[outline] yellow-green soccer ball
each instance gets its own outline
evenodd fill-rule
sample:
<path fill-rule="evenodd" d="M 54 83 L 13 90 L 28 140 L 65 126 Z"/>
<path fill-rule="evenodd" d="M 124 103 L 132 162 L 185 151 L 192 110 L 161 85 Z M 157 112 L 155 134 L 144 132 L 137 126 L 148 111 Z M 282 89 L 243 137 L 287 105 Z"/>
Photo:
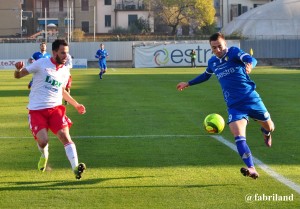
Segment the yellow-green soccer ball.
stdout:
<path fill-rule="evenodd" d="M 207 115 L 203 123 L 205 131 L 211 134 L 219 134 L 223 131 L 225 126 L 225 122 L 222 116 L 218 114 L 214 113 Z"/>

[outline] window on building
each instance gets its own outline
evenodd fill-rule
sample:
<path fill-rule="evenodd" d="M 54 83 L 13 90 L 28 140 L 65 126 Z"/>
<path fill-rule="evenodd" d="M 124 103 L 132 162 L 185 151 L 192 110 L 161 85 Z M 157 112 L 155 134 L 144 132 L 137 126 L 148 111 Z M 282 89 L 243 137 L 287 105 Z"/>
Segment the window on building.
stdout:
<path fill-rule="evenodd" d="M 133 24 L 136 24 L 134 23 L 138 20 L 138 16 L 136 15 L 128 15 L 128 26 L 129 26 Z"/>
<path fill-rule="evenodd" d="M 89 11 L 89 1 L 87 0 L 81 0 L 81 10 L 84 11 Z"/>
<path fill-rule="evenodd" d="M 262 4 L 254 4 L 254 8 L 258 7 L 259 6 L 264 5 Z"/>
<path fill-rule="evenodd" d="M 63 9 L 63 1 L 65 0 L 59 0 L 59 10 L 60 12 L 63 11 L 64 7 Z"/>
<path fill-rule="evenodd" d="M 104 5 L 112 5 L 111 0 L 105 0 Z"/>
<path fill-rule="evenodd" d="M 111 27 L 111 15 L 105 15 L 105 27 Z"/>
<path fill-rule="evenodd" d="M 242 6 L 242 14 L 248 11 L 248 7 L 246 6 Z"/>
<path fill-rule="evenodd" d="M 89 22 L 88 21 L 84 21 L 81 23 L 82 27 L 81 27 L 83 32 L 88 33 L 89 33 Z"/>
<path fill-rule="evenodd" d="M 242 13 L 242 5 L 240 4 L 238 4 L 238 15 L 239 17 Z"/>

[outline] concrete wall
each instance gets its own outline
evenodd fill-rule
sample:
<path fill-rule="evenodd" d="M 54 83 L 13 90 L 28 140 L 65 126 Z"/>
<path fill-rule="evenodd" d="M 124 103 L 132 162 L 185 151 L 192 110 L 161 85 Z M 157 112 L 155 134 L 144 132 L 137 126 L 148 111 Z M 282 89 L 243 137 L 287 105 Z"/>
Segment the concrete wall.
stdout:
<path fill-rule="evenodd" d="M 240 43 L 241 48 L 246 52 L 250 52 L 251 47 L 254 52 L 254 57 L 258 59 L 258 65 L 266 65 L 289 66 L 300 66 L 300 40 L 286 40 L 241 40 Z M 103 42 L 109 54 L 108 63 L 108 67 L 131 67 L 133 58 L 132 47 L 133 44 L 142 43 L 140 42 Z M 39 43 L 0 43 L 0 55 L 1 59 L 28 59 L 34 52 L 39 51 Z M 70 45 L 70 54 L 79 59 L 83 58 L 88 60 L 88 65 L 97 67 L 97 59 L 94 57 L 96 52 L 99 48 L 100 42 L 72 42 Z M 47 51 L 51 54 L 51 44 L 47 44 Z"/>
<path fill-rule="evenodd" d="M 33 52 L 39 51 L 39 47 L 40 43 L 0 43 L 0 59 L 27 59 L 32 56 Z M 133 42 L 103 42 L 105 48 L 108 52 L 109 56 L 108 61 L 132 61 L 132 46 Z M 76 58 L 84 58 L 90 61 L 98 61 L 95 57 L 96 52 L 100 47 L 100 42 L 72 42 L 70 45 L 70 54 Z M 51 45 L 49 42 L 47 45 L 47 52 L 52 53 Z"/>

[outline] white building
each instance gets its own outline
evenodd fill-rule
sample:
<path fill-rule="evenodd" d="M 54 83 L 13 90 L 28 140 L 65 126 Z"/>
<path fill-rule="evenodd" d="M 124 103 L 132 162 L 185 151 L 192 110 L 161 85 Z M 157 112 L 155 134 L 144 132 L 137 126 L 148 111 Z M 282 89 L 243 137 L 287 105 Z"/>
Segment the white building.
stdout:
<path fill-rule="evenodd" d="M 56 25 L 60 37 L 68 33 L 68 28 L 72 29 L 80 29 L 86 33 L 106 33 L 115 28 L 121 27 L 126 29 L 137 20 L 141 17 L 148 22 L 153 33 L 154 29 L 154 16 L 149 5 L 144 3 L 143 0 L 13 0 L 8 2 L 5 4 L 0 4 L 0 8 L 2 11 L 0 14 L 1 25 L 0 26 L 0 35 L 7 35 L 19 33 L 23 30 L 27 32 L 23 36 L 31 36 L 45 29 L 45 25 L 52 24 Z M 21 20 L 21 14 L 23 14 L 23 20 Z M 7 16 L 11 21 L 7 21 Z"/>
<path fill-rule="evenodd" d="M 111 30 L 118 27 L 127 28 L 137 20 L 140 18 L 149 21 L 152 33 L 154 30 L 154 20 L 153 13 L 150 9 L 149 5 L 144 4 L 143 0 L 97 0 L 96 19 L 96 29 L 97 33 L 107 33 Z"/>

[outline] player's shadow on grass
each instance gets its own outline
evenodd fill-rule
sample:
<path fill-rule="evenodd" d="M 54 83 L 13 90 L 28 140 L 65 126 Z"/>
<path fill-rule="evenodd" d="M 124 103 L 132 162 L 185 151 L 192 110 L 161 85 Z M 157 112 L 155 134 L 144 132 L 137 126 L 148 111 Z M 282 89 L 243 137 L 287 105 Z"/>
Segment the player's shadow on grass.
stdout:
<path fill-rule="evenodd" d="M 154 177 L 155 176 L 132 176 L 134 177 L 130 177 L 108 178 L 92 178 L 94 179 L 70 180 L 65 181 L 61 180 L 51 181 L 31 181 L 9 182 L 5 182 L 5 184 L 10 184 L 10 186 L 6 187 L 1 187 L 0 185 L 0 191 L 10 191 L 29 190 L 50 190 L 48 189 L 55 190 L 76 189 L 90 189 L 95 187 L 87 187 L 90 185 L 95 185 L 100 184 L 106 181 L 122 179 L 122 180 L 127 179 L 134 179 Z"/>
<path fill-rule="evenodd" d="M 71 181 L 58 181 L 60 180 L 54 181 L 33 181 L 9 182 L 5 182 L 5 184 L 9 184 L 9 186 L 3 187 L 0 186 L 0 191 L 22 191 L 53 190 L 75 190 L 82 189 L 80 190 L 101 189 L 117 189 L 140 188 L 184 188 L 182 189 L 191 188 L 197 188 L 216 187 L 231 186 L 234 184 L 221 184 L 193 185 L 135 185 L 113 186 L 101 186 L 100 184 L 107 181 L 117 180 L 136 179 L 149 178 L 153 178 L 156 176 L 134 176 L 130 177 L 108 178 L 100 178 L 88 179 L 76 181 L 77 180 Z"/>
<path fill-rule="evenodd" d="M 29 90 L 1 90 L 0 93 L 0 97 L 16 97 L 23 96 L 28 97 L 28 96 L 30 92 Z"/>

